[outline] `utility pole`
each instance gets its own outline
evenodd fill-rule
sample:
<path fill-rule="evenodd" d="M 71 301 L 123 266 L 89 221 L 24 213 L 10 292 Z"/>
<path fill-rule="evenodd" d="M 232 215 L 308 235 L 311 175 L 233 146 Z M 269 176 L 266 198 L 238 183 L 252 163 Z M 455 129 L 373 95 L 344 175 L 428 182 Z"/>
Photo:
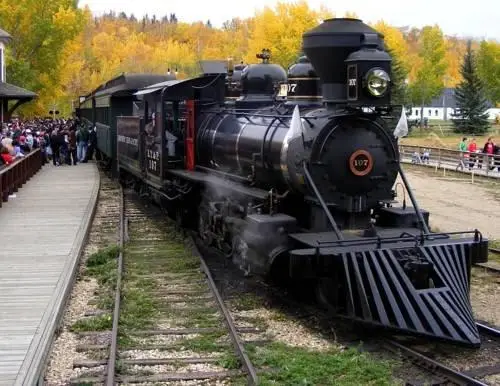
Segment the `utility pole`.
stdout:
<path fill-rule="evenodd" d="M 403 103 L 404 103 L 403 107 L 405 110 L 405 115 L 409 96 L 409 84 L 410 82 L 408 76 L 404 81 L 405 86 L 404 87 L 404 92 Z M 412 114 L 410 110 L 410 115 Z"/>
<path fill-rule="evenodd" d="M 444 77 L 444 79 L 443 104 L 443 115 L 444 121 L 447 121 L 447 114 L 446 97 L 446 92 L 447 84 L 449 80 L 449 78 L 446 74 Z"/>

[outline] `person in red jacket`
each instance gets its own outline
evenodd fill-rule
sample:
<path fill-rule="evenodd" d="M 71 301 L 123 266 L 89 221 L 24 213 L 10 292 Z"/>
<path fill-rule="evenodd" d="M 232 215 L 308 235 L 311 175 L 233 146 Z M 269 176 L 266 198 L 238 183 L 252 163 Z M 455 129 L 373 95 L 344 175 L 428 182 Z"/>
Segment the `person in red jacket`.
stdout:
<path fill-rule="evenodd" d="M 483 151 L 484 155 L 484 159 L 486 166 L 487 169 L 490 168 L 490 170 L 494 169 L 494 166 L 491 166 L 493 160 L 493 156 L 495 149 L 495 145 L 493 142 L 492 136 L 491 138 L 490 136 L 484 146 Z"/>
<path fill-rule="evenodd" d="M 477 146 L 475 138 L 472 138 L 471 141 L 468 146 L 469 158 L 469 170 L 472 170 L 476 162 L 476 158 Z"/>
<path fill-rule="evenodd" d="M 10 164 L 14 161 L 14 157 L 11 155 L 10 155 L 9 151 L 6 147 L 2 147 L 2 148 L 0 151 L 0 156 L 5 165 L 9 165 Z"/>

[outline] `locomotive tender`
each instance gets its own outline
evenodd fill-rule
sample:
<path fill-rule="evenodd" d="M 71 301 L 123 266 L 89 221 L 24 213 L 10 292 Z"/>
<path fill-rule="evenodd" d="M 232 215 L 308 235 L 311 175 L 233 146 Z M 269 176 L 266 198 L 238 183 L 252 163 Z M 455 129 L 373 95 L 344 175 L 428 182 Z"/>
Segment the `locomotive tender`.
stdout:
<path fill-rule="evenodd" d="M 429 229 L 429 213 L 419 208 L 401 166 L 397 143 L 391 122 L 397 110 L 391 103 L 391 58 L 384 49 L 383 36 L 357 19 L 329 19 L 303 35 L 303 57 L 286 72 L 262 53 L 263 63 L 245 66 L 238 75 L 240 96 L 235 99 L 230 72 L 222 71 L 184 80 L 169 80 L 147 86 L 133 95 L 142 101 L 137 115 L 117 117 L 117 170 L 122 180 L 160 203 L 184 225 L 194 227 L 205 244 L 216 247 L 247 274 L 278 275 L 315 286 L 319 303 L 344 317 L 401 332 L 476 346 L 481 343 L 469 300 L 471 263 L 487 260 L 487 242 L 478 231 L 454 233 L 432 233 Z M 395 187 L 401 186 L 407 191 L 413 206 L 397 205 Z M 286 103 L 276 101 L 277 91 L 284 83 L 288 93 Z"/>

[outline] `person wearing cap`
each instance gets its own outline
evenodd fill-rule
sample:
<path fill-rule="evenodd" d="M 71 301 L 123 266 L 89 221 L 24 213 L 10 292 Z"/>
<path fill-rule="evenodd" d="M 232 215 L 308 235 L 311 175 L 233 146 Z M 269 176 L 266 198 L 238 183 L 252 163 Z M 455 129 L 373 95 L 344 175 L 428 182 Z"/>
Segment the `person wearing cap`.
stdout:
<path fill-rule="evenodd" d="M 30 152 L 32 150 L 26 142 L 26 137 L 22 136 L 20 136 L 19 139 L 19 146 L 21 151 L 25 154 Z"/>
<path fill-rule="evenodd" d="M 27 129 L 26 132 L 26 144 L 30 147 L 28 148 L 33 149 L 34 140 L 31 129 Z"/>

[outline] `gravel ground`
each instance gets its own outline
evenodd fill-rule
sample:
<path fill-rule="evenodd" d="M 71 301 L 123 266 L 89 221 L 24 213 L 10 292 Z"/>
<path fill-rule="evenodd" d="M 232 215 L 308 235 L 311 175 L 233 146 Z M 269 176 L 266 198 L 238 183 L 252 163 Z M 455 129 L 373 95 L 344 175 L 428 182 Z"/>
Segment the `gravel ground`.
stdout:
<path fill-rule="evenodd" d="M 96 281 L 92 279 L 88 280 L 85 279 L 77 281 L 71 295 L 69 306 L 64 316 L 63 324 L 64 328 L 54 344 L 51 356 L 51 361 L 49 369 L 46 376 L 46 380 L 49 385 L 59 385 L 62 379 L 68 379 L 74 375 L 73 364 L 74 360 L 83 360 L 87 357 L 82 353 L 76 352 L 76 346 L 79 342 L 78 337 L 67 328 L 79 319 L 83 318 L 86 312 L 91 311 L 95 308 L 87 304 L 88 299 L 92 298 L 97 285 Z"/>
<path fill-rule="evenodd" d="M 129 350 L 127 351 L 123 351 L 120 358 L 135 359 L 150 359 L 183 358 L 189 357 L 193 358 L 210 357 L 218 357 L 223 354 L 219 352 L 204 352 L 202 353 L 189 350 L 175 351 L 151 350 Z"/>
<path fill-rule="evenodd" d="M 472 184 L 462 181 L 454 181 L 435 177 L 427 171 L 422 171 L 412 168 L 405 173 L 422 208 L 430 211 L 430 225 L 442 231 L 454 231 L 478 229 L 489 238 L 500 239 L 500 221 L 496 218 L 500 208 L 500 201 L 495 196 L 491 188 L 483 184 Z M 472 276 L 471 291 L 471 300 L 475 315 L 479 319 L 489 322 L 500 327 L 500 307 L 492 307 L 493 304 L 497 304 L 500 297 L 500 291 L 498 275 L 493 275 L 474 267 Z"/>
<path fill-rule="evenodd" d="M 484 382 L 485 382 L 489 385 L 493 386 L 497 386 L 500 385 L 500 374 L 496 375 L 494 375 L 486 377 L 485 376 Z"/>
<path fill-rule="evenodd" d="M 95 376 L 99 376 L 104 373 L 104 372 L 106 368 L 105 366 L 96 366 L 98 367 L 88 368 L 80 368 L 74 369 L 73 374 L 72 372 L 72 377 L 78 377 L 83 376 L 90 377 Z M 58 383 L 57 385 L 66 385 L 69 383 L 66 381 L 62 383 Z"/>
<path fill-rule="evenodd" d="M 307 348 L 320 351 L 334 347 L 332 342 L 319 336 L 317 332 L 313 333 L 309 331 L 302 325 L 292 320 L 286 318 L 274 311 L 263 308 L 244 311 L 234 311 L 235 318 L 242 317 L 258 318 L 264 320 L 267 325 L 266 331 L 261 334 L 244 334 L 243 336 L 246 341 L 252 340 L 249 338 L 262 339 L 265 337 L 287 344 L 291 346 Z"/>
<path fill-rule="evenodd" d="M 471 296 L 470 296 L 476 318 L 490 323 L 496 326 L 500 326 L 500 307 L 493 305 L 497 305 L 500 298 L 500 276 L 491 274 L 482 270 L 481 268 L 473 268 L 471 287 Z"/>
<path fill-rule="evenodd" d="M 222 372 L 227 370 L 222 367 L 215 364 L 209 363 L 199 363 L 197 364 L 191 364 L 183 366 L 169 365 L 140 366 L 136 365 L 132 366 L 127 366 L 127 375 L 141 375 L 147 373 L 155 374 L 176 373 L 206 372 Z"/>
<path fill-rule="evenodd" d="M 479 229 L 486 237 L 494 239 L 500 239 L 500 222 L 496 219 L 500 206 L 500 202 L 490 184 L 478 183 L 472 184 L 467 182 L 433 176 L 429 171 L 422 171 L 411 168 L 406 173 L 420 206 L 430 212 L 430 222 L 431 226 L 441 231 L 455 231 Z M 500 277 L 478 268 L 473 268 L 472 273 L 470 298 L 474 313 L 476 318 L 500 326 L 500 307 L 494 306 L 500 297 Z M 486 341 L 480 350 L 460 350 L 460 355 L 456 355 L 456 348 L 438 344 L 432 352 L 442 361 L 452 367 L 461 370 L 467 370 L 475 367 L 496 364 L 500 355 L 499 347 Z M 500 377 L 496 375 L 482 380 L 489 385 L 500 385 Z"/>
<path fill-rule="evenodd" d="M 407 177 L 421 208 L 430 212 L 430 225 L 442 231 L 459 231 L 479 229 L 485 235 L 490 238 L 500 239 L 500 222 L 497 217 L 500 209 L 500 202 L 495 196 L 491 188 L 479 183 L 472 184 L 462 181 L 456 181 L 445 178 L 433 176 L 430 171 L 422 171 L 412 168 L 406 171 Z M 402 189 L 398 188 L 398 200 L 402 201 Z M 407 203 L 411 205 L 409 198 L 407 196 Z"/>
<path fill-rule="evenodd" d="M 200 334 L 189 334 L 185 335 L 157 335 L 141 338 L 135 339 L 135 342 L 139 345 L 167 345 L 176 343 L 180 340 L 187 339 L 185 340 L 196 338 L 200 336 Z"/>
<path fill-rule="evenodd" d="M 170 386 L 174 385 L 183 386 L 200 386 L 204 385 L 217 386 L 231 385 L 232 384 L 230 380 L 208 380 L 206 381 L 189 381 L 169 382 L 165 382 L 143 383 L 134 384 L 137 386 L 161 386 L 166 385 Z"/>

